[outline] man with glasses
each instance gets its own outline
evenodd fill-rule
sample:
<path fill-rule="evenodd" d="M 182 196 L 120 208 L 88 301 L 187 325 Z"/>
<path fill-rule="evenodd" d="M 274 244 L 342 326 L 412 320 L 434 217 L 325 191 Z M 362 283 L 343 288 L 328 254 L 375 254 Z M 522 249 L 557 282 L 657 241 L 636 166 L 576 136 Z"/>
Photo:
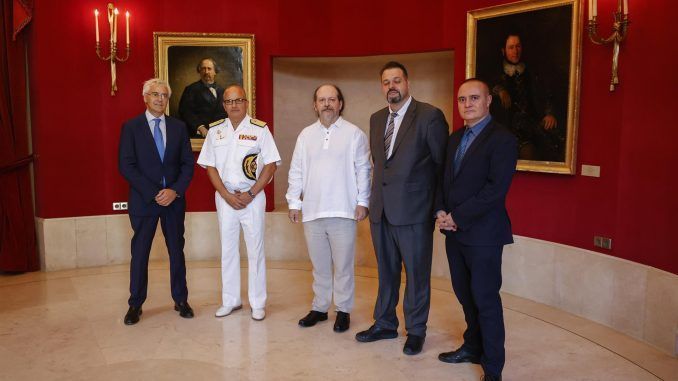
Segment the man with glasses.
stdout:
<path fill-rule="evenodd" d="M 244 89 L 238 85 L 232 85 L 225 89 L 223 96 L 223 105 L 229 117 L 212 126 L 209 130 L 198 159 L 198 164 L 207 169 L 207 174 L 215 190 L 215 200 L 221 240 L 222 292 L 222 304 L 215 313 L 215 317 L 223 317 L 242 307 L 240 292 L 240 267 L 239 244 L 240 229 L 242 225 L 247 250 L 248 264 L 248 297 L 251 309 L 251 315 L 254 320 L 263 320 L 265 316 L 266 288 L 264 245 L 265 213 L 266 199 L 263 188 L 270 182 L 281 159 L 272 136 L 265 122 L 252 118 L 247 114 L 248 102 Z"/>
<path fill-rule="evenodd" d="M 446 237 L 446 249 L 454 292 L 463 308 L 467 328 L 463 335 L 464 342 L 460 348 L 438 355 L 441 361 L 451 363 L 462 363 L 467 362 L 481 364 L 484 371 L 483 381 L 500 381 L 505 361 L 504 339 L 505 335 L 502 305 L 499 293 L 502 281 L 501 268 L 503 246 L 513 242 L 510 220 L 505 205 L 505 201 L 515 170 L 518 154 L 516 137 L 506 128 L 494 121 L 489 111 L 492 98 L 487 84 L 477 79 L 466 79 L 458 89 L 458 111 L 465 123 L 465 128 L 455 131 L 449 138 L 445 171 L 442 179 L 443 191 L 436 199 L 435 207 L 438 225 Z"/>
<path fill-rule="evenodd" d="M 147 110 L 123 125 L 119 147 L 119 171 L 129 184 L 129 216 L 134 233 L 131 244 L 130 287 L 129 309 L 123 321 L 127 325 L 136 324 L 139 320 L 147 293 L 149 254 L 159 219 L 170 259 L 171 294 L 175 304 L 175 310 L 179 311 L 181 317 L 192 318 L 194 313 L 187 301 L 188 296 L 184 252 L 184 238 L 185 194 L 193 175 L 194 160 L 185 124 L 179 120 L 164 114 L 171 94 L 170 85 L 159 79 L 150 79 L 144 83 L 142 93 Z"/>
<path fill-rule="evenodd" d="M 200 76 L 199 80 L 187 86 L 184 90 L 181 97 L 179 105 L 179 114 L 181 119 L 186 123 L 190 136 L 198 136 L 202 137 L 206 136 L 209 128 L 209 124 L 227 116 L 222 105 L 224 89 L 216 83 L 216 77 L 220 69 L 213 58 L 208 57 L 201 60 L 196 67 L 196 70 Z"/>
<path fill-rule="evenodd" d="M 312 304 L 312 310 L 297 323 L 303 327 L 314 326 L 317 322 L 327 320 L 333 296 L 337 313 L 333 330 L 338 333 L 348 330 L 350 323 L 350 313 L 354 304 L 354 268 L 356 224 L 367 217 L 370 188 L 371 167 L 367 136 L 361 129 L 341 117 L 344 106 L 343 94 L 336 85 L 321 85 L 314 91 L 314 109 L 318 117 L 317 121 L 303 130 L 297 140 L 289 172 L 289 186 L 286 196 L 289 207 L 289 218 L 294 224 L 302 221 L 310 258 L 313 265 L 313 290 L 315 295 Z"/>

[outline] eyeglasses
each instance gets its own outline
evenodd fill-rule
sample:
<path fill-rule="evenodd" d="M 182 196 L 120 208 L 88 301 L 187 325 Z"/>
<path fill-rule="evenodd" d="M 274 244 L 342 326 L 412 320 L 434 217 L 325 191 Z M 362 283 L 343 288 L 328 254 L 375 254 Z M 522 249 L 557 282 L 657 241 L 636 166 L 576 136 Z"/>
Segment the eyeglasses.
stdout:
<path fill-rule="evenodd" d="M 234 104 L 239 105 L 240 105 L 247 101 L 247 99 L 242 98 L 238 98 L 236 99 L 227 99 L 223 101 L 224 104 L 229 106 Z"/>
<path fill-rule="evenodd" d="M 468 97 L 462 96 L 458 97 L 458 102 L 461 103 L 468 103 L 466 102 L 473 104 L 477 103 L 481 98 L 479 95 L 472 95 Z"/>
<path fill-rule="evenodd" d="M 148 95 L 152 97 L 153 98 L 168 99 L 170 94 L 166 93 L 150 92 L 152 93 L 146 93 L 146 95 Z"/>

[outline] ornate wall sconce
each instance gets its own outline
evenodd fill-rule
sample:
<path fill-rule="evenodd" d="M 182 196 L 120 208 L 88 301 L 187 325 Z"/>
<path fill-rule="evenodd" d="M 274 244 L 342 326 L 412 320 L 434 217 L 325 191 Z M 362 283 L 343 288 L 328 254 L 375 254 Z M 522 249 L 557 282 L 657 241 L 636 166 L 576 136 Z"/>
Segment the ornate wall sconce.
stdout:
<path fill-rule="evenodd" d="M 597 16 L 597 0 L 589 0 L 588 5 L 588 13 L 589 17 L 588 28 L 588 34 L 590 39 L 594 44 L 603 45 L 613 43 L 612 72 L 612 76 L 610 84 L 610 91 L 615 91 L 615 86 L 619 84 L 618 71 L 618 64 L 620 45 L 627 35 L 629 23 L 630 24 L 628 12 L 628 0 L 623 0 L 623 8 L 622 5 L 622 0 L 617 0 L 617 8 L 613 15 L 614 19 L 612 27 L 612 34 L 606 38 L 599 37 L 597 29 L 598 25 Z"/>
<path fill-rule="evenodd" d="M 130 55 L 129 20 L 130 16 L 129 12 L 126 12 L 126 56 L 123 58 L 117 56 L 117 17 L 119 13 L 118 9 L 110 2 L 107 6 L 107 13 L 110 32 L 110 54 L 105 57 L 101 55 L 101 49 L 99 35 L 99 25 L 98 21 L 99 17 L 99 12 L 96 8 L 94 11 L 95 21 L 96 45 L 96 54 L 101 60 L 110 62 L 111 72 L 111 95 L 114 96 L 117 88 L 116 62 L 123 62 L 127 61 Z"/>

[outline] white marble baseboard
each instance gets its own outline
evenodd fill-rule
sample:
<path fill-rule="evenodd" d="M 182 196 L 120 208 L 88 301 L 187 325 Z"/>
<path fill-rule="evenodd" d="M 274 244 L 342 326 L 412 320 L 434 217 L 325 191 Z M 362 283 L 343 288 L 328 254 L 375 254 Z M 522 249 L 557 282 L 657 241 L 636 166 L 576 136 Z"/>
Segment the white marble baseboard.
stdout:
<path fill-rule="evenodd" d="M 548 305 L 592 320 L 649 343 L 674 356 L 678 353 L 676 346 L 678 334 L 678 276 L 658 269 L 587 250 L 526 237 L 515 236 L 516 243 L 505 248 L 503 260 L 503 284 L 502 291 Z M 36 218 L 42 270 L 50 271 L 129 263 L 132 232 L 127 214 L 49 219 Z M 308 261 L 302 226 L 289 223 L 286 211 L 267 213 L 265 243 L 267 260 L 280 261 Z M 216 260 L 220 257 L 220 246 L 215 212 L 193 212 L 186 214 L 185 253 L 187 261 Z M 356 266 L 377 267 L 367 222 L 363 221 L 358 226 Z M 432 276 L 445 279 L 450 278 L 442 234 L 435 233 Z M 151 254 L 151 260 L 167 260 L 167 253 L 159 227 Z M 245 246 L 241 238 L 241 256 L 245 258 Z"/>

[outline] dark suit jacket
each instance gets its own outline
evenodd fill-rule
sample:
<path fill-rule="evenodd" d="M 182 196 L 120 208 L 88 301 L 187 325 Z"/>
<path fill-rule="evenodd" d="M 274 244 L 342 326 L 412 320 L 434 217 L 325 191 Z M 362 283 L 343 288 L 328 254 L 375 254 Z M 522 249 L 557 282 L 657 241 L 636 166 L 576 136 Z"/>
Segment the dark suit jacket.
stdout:
<path fill-rule="evenodd" d="M 509 130 L 492 120 L 468 148 L 463 158 L 458 174 L 454 176 L 454 158 L 464 132 L 463 128 L 454 132 L 449 139 L 443 182 L 443 192 L 436 200 L 435 211 L 444 210 L 451 213 L 458 228 L 457 232 L 441 231 L 447 235 L 452 235 L 462 244 L 475 246 L 502 245 L 513 242 L 510 220 L 504 203 L 515 171 L 518 156 L 517 139 Z"/>
<path fill-rule="evenodd" d="M 179 116 L 187 124 L 189 136 L 196 136 L 197 127 L 204 124 L 207 129 L 209 124 L 220 119 L 226 118 L 226 113 L 223 107 L 223 97 L 224 87 L 216 86 L 217 97 L 215 98 L 209 89 L 201 80 L 186 86 L 182 94 L 179 105 Z"/>
<path fill-rule="evenodd" d="M 373 178 L 369 209 L 371 222 L 375 223 L 380 222 L 383 213 L 392 225 L 407 225 L 433 221 L 433 205 L 435 192 L 439 187 L 438 180 L 443 169 L 448 131 L 448 125 L 441 110 L 429 104 L 412 100 L 397 133 L 392 155 L 387 162 L 385 156 L 384 137 L 389 111 L 387 107 L 373 114 L 370 119 L 370 147 L 374 165 Z"/>
<path fill-rule="evenodd" d="M 167 141 L 165 150 L 164 161 L 160 159 L 145 113 L 142 114 L 124 123 L 122 129 L 119 148 L 119 171 L 130 185 L 128 205 L 130 215 L 148 216 L 159 215 L 163 207 L 157 204 L 154 199 L 157 194 L 163 187 L 162 180 L 164 175 L 166 187 L 175 190 L 178 195 L 177 199 L 167 207 L 175 209 L 185 207 L 185 193 L 192 178 L 194 166 L 194 159 L 189 138 L 187 134 L 185 124 L 179 120 L 165 115 Z"/>

